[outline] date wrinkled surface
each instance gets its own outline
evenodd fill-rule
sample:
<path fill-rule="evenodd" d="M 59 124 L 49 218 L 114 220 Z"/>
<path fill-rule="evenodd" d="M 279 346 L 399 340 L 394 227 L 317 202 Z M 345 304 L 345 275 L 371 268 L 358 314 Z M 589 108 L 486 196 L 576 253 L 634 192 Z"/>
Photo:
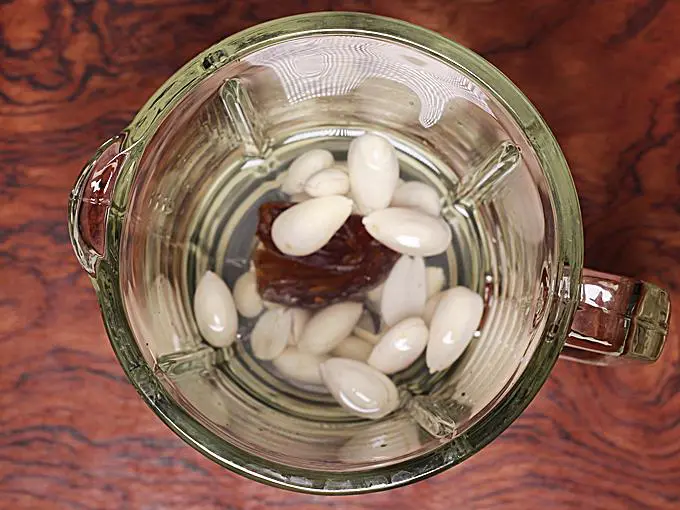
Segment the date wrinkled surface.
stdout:
<path fill-rule="evenodd" d="M 363 225 L 361 216 L 352 214 L 326 245 L 312 254 L 305 256 L 291 256 L 281 253 L 273 243 L 271 235 L 272 225 L 277 216 L 294 204 L 280 201 L 264 203 L 260 208 L 257 235 L 262 244 L 253 257 L 256 270 L 258 290 L 264 300 L 284 305 L 313 309 L 324 307 L 342 301 L 362 300 L 366 292 L 384 281 L 400 255 L 383 245 L 369 235 Z"/>

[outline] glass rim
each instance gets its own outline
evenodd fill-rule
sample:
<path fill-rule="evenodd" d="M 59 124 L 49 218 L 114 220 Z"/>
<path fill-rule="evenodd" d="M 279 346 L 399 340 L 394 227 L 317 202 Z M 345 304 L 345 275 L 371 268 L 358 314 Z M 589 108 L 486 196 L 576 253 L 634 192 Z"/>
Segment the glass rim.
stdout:
<path fill-rule="evenodd" d="M 496 405 L 463 433 L 422 456 L 369 470 L 349 473 L 299 469 L 257 457 L 225 441 L 212 431 L 209 424 L 186 412 L 171 396 L 139 350 L 125 315 L 117 262 L 124 221 L 120 215 L 108 215 L 106 255 L 100 262 L 94 281 L 108 335 L 115 353 L 128 378 L 158 417 L 185 442 L 213 461 L 240 475 L 276 487 L 317 494 L 354 494 L 389 489 L 424 479 L 458 464 L 492 441 L 517 418 L 543 385 L 560 353 L 576 308 L 583 262 L 583 237 L 578 199 L 568 166 L 556 140 L 540 114 L 512 82 L 491 64 L 470 50 L 430 30 L 403 21 L 363 13 L 323 12 L 283 18 L 260 24 L 230 36 L 194 57 L 162 85 L 140 110 L 128 127 L 122 150 L 130 153 L 114 190 L 113 202 L 126 210 L 139 158 L 161 122 L 180 101 L 202 81 L 221 67 L 259 49 L 296 38 L 313 35 L 363 35 L 410 46 L 426 53 L 469 76 L 483 86 L 505 109 L 521 129 L 534 150 L 547 179 L 555 223 L 557 278 L 545 312 L 548 319 L 540 341 L 520 376 Z"/>

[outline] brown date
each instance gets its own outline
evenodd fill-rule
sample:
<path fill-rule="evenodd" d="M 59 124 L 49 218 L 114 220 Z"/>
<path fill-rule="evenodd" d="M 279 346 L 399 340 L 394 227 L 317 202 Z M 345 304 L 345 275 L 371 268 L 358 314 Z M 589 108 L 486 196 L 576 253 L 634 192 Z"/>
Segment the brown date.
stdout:
<path fill-rule="evenodd" d="M 278 201 L 260 205 L 257 235 L 262 244 L 253 256 L 259 293 L 264 300 L 284 305 L 312 309 L 324 307 L 337 302 L 362 300 L 365 293 L 383 282 L 399 257 L 398 253 L 386 247 L 370 236 L 363 225 L 361 216 L 352 214 L 326 245 L 308 256 L 288 256 L 279 251 L 272 241 L 271 232 L 272 225 L 277 216 L 295 204 Z"/>

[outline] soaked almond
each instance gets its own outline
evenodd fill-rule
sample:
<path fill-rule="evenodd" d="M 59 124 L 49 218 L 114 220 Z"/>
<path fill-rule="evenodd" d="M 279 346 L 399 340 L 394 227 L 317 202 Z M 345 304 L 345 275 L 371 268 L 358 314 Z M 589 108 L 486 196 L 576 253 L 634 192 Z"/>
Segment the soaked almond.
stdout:
<path fill-rule="evenodd" d="M 272 362 L 274 366 L 283 376 L 300 382 L 312 384 L 322 384 L 322 380 L 320 370 L 320 364 L 329 358 L 321 354 L 320 356 L 301 351 L 294 347 L 288 347 L 277 357 Z"/>
<path fill-rule="evenodd" d="M 404 255 L 397 261 L 385 282 L 382 294 L 380 309 L 383 320 L 390 326 L 408 317 L 419 317 L 424 309 L 426 301 L 426 271 L 423 257 L 410 257 Z"/>
<path fill-rule="evenodd" d="M 344 358 L 353 359 L 357 361 L 366 362 L 370 355 L 373 349 L 373 345 L 370 343 L 356 336 L 351 335 L 342 341 L 331 353 L 334 356 Z"/>
<path fill-rule="evenodd" d="M 298 344 L 300 350 L 316 354 L 325 354 L 332 350 L 351 334 L 361 315 L 363 308 L 360 303 L 347 302 L 332 305 L 316 313 L 308 322 Z"/>
<path fill-rule="evenodd" d="M 352 208 L 352 201 L 346 197 L 338 196 L 331 196 L 327 197 L 314 198 L 297 204 L 281 213 L 273 222 L 271 233 L 273 242 L 280 251 L 286 255 L 301 256 L 310 255 L 325 245 L 342 226 L 350 215 Z"/>
<path fill-rule="evenodd" d="M 334 195 L 344 195 L 350 191 L 350 184 L 348 174 L 340 169 L 330 168 L 313 174 L 305 183 L 304 190 L 307 194 L 313 197 L 320 197 Z"/>
<path fill-rule="evenodd" d="M 424 183 L 416 181 L 411 181 L 398 186 L 393 195 L 391 203 L 391 207 L 400 207 L 417 209 L 429 215 L 436 217 L 440 215 L 441 208 L 440 201 L 437 191 L 430 186 Z"/>
<path fill-rule="evenodd" d="M 367 363 L 385 374 L 393 374 L 409 367 L 425 350 L 428 340 L 428 330 L 422 318 L 412 317 L 399 322 L 384 334 L 381 340 L 373 349 Z"/>
<path fill-rule="evenodd" d="M 313 174 L 330 167 L 334 164 L 334 159 L 332 153 L 324 149 L 312 149 L 302 154 L 292 162 L 287 172 L 281 188 L 283 192 L 292 195 L 303 192 L 304 186 L 306 182 Z"/>
<path fill-rule="evenodd" d="M 432 256 L 442 253 L 450 246 L 452 236 L 450 227 L 441 219 L 433 217 L 417 210 L 403 208 L 391 207 L 386 209 L 378 210 L 364 217 L 363 223 L 370 235 L 386 246 L 399 253 L 415 256 Z"/>
<path fill-rule="evenodd" d="M 240 276 L 234 285 L 233 296 L 237 310 L 243 316 L 249 318 L 255 317 L 261 313 L 264 306 L 262 300 L 258 294 L 257 287 L 256 277 L 254 272 L 247 272 Z"/>
<path fill-rule="evenodd" d="M 277 308 L 265 312 L 258 320 L 251 334 L 250 343 L 255 357 L 262 360 L 271 360 L 280 355 L 289 343 L 292 330 L 292 316 L 291 311 L 283 308 Z"/>
<path fill-rule="evenodd" d="M 195 291 L 193 305 L 196 322 L 200 333 L 207 342 L 216 347 L 224 347 L 230 345 L 236 338 L 238 323 L 238 318 L 235 304 L 230 290 L 224 281 L 215 273 L 211 271 L 206 271 L 200 280 Z"/>
<path fill-rule="evenodd" d="M 399 404 L 399 396 L 396 386 L 389 378 L 374 368 L 362 362 L 343 358 L 331 358 L 320 365 L 321 375 L 324 383 L 337 402 L 348 411 L 362 418 L 379 419 L 395 410 Z"/>
<path fill-rule="evenodd" d="M 428 343 L 426 353 L 426 362 L 431 374 L 448 368 L 464 353 L 480 323 L 484 308 L 483 300 L 480 295 L 465 287 L 457 286 L 442 293 L 431 322 Z"/>
<path fill-rule="evenodd" d="M 368 133 L 354 139 L 350 145 L 348 153 L 348 165 L 352 194 L 361 212 L 365 214 L 388 207 L 399 179 L 399 165 L 396 151 L 388 140 L 380 136 Z"/>

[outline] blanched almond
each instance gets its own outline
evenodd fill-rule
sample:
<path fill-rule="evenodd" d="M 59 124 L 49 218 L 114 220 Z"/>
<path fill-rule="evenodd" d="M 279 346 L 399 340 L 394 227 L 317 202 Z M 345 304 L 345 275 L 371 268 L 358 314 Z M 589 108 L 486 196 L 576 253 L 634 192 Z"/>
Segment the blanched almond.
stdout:
<path fill-rule="evenodd" d="M 430 374 L 447 369 L 462 355 L 472 338 L 480 323 L 484 308 L 482 296 L 460 285 L 444 292 L 437 306 L 431 323 L 426 355 L 426 361 Z"/>
<path fill-rule="evenodd" d="M 351 143 L 348 152 L 348 165 L 352 194 L 360 210 L 365 214 L 388 207 L 399 178 L 399 165 L 396 151 L 388 140 L 380 136 L 369 133 L 356 138 Z"/>
<path fill-rule="evenodd" d="M 361 315 L 363 308 L 360 303 L 346 302 L 335 304 L 319 311 L 311 318 L 305 327 L 298 345 L 299 349 L 314 354 L 325 354 L 334 349 L 339 343 L 350 335 Z"/>
<path fill-rule="evenodd" d="M 425 349 L 428 341 L 428 330 L 423 320 L 419 317 L 411 317 L 400 322 L 387 331 L 380 341 L 373 349 L 367 363 L 385 374 L 393 374 L 409 367 L 422 353 Z"/>
<path fill-rule="evenodd" d="M 344 195 L 349 192 L 350 188 L 349 178 L 347 173 L 339 169 L 331 168 L 313 174 L 305 183 L 304 190 L 307 194 L 313 197 L 318 197 L 334 195 Z"/>
<path fill-rule="evenodd" d="M 391 207 L 400 207 L 417 209 L 431 216 L 439 217 L 441 209 L 440 200 L 436 190 L 430 186 L 421 182 L 415 181 L 411 181 L 398 186 L 393 195 L 391 203 Z"/>
<path fill-rule="evenodd" d="M 265 312 L 258 320 L 251 334 L 250 343 L 255 357 L 262 360 L 272 360 L 281 354 L 288 344 L 292 329 L 292 315 L 289 309 L 277 308 Z"/>
<path fill-rule="evenodd" d="M 284 376 L 301 382 L 313 384 L 322 384 L 320 369 L 320 364 L 328 358 L 327 356 L 319 356 L 301 351 L 294 347 L 288 347 L 277 357 L 272 362 L 275 368 Z"/>
<path fill-rule="evenodd" d="M 399 397 L 397 389 L 393 382 L 386 376 L 372 367 L 358 361 L 342 358 L 331 358 L 321 364 L 320 368 L 323 382 L 339 404 L 348 411 L 362 418 L 378 419 L 395 410 L 399 404 Z"/>
<path fill-rule="evenodd" d="M 232 295 L 227 285 L 218 275 L 211 271 L 206 271 L 199 282 L 194 295 L 194 314 L 199 331 L 207 342 L 216 347 L 224 347 L 229 345 L 235 340 L 238 326 L 238 316 Z"/>
<path fill-rule="evenodd" d="M 386 246 L 400 253 L 415 256 L 432 256 L 444 252 L 450 245 L 452 236 L 450 227 L 441 219 L 433 217 L 416 210 L 401 208 L 391 207 L 386 209 L 376 211 L 363 218 L 363 223 L 370 235 Z"/>
<path fill-rule="evenodd" d="M 299 308 L 290 308 L 291 318 L 291 333 L 288 339 L 288 345 L 297 345 L 302 337 L 302 335 L 307 324 L 312 315 L 310 311 Z"/>
<path fill-rule="evenodd" d="M 411 257 L 403 255 L 393 267 L 384 284 L 380 308 L 382 318 L 387 325 L 391 326 L 408 317 L 420 317 L 424 309 L 426 300 L 426 272 L 423 257 Z"/>
<path fill-rule="evenodd" d="M 281 188 L 283 192 L 291 195 L 301 193 L 307 180 L 315 173 L 330 167 L 334 164 L 334 159 L 332 153 L 324 149 L 313 149 L 302 154 L 291 163 Z"/>
<path fill-rule="evenodd" d="M 308 200 L 297 204 L 282 212 L 274 221 L 272 225 L 272 239 L 277 248 L 282 252 L 288 255 L 299 256 L 309 255 L 324 246 L 344 223 L 350 215 L 352 210 L 352 200 L 342 196 L 328 196 Z"/>
<path fill-rule="evenodd" d="M 343 358 L 353 359 L 357 361 L 366 362 L 373 349 L 373 345 L 366 341 L 358 337 L 351 335 L 345 339 L 332 351 L 332 355 Z"/>
<path fill-rule="evenodd" d="M 255 317 L 261 313 L 263 309 L 263 302 L 257 291 L 257 285 L 255 273 L 248 272 L 241 275 L 235 282 L 233 295 L 236 307 L 239 313 L 243 316 L 249 318 Z"/>

